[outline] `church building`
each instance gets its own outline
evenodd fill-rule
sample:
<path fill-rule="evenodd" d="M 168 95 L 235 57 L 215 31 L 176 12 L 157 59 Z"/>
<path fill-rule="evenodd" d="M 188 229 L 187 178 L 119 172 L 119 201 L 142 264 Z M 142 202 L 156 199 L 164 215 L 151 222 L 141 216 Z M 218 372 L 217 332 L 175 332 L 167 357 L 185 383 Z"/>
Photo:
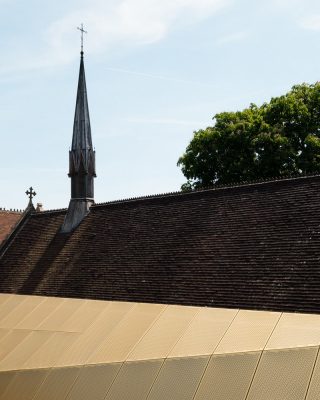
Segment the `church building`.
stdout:
<path fill-rule="evenodd" d="M 25 212 L 12 222 L 0 247 L 0 400 L 277 400 L 320 400 L 320 175 L 293 177 L 128 199 L 98 204 L 94 202 L 95 156 L 90 124 L 83 51 L 81 51 L 79 74 L 71 149 L 69 153 L 70 201 L 67 209 L 36 211 L 31 202 Z"/>

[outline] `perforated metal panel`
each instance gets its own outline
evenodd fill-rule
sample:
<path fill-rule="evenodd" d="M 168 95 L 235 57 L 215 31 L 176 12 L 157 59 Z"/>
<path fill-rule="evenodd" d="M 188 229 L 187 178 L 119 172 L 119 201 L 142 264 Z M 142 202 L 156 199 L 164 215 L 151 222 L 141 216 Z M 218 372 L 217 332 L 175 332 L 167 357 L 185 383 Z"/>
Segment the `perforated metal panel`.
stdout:
<path fill-rule="evenodd" d="M 31 297 L 27 297 L 22 301 L 10 312 L 0 320 L 0 327 L 3 328 L 11 329 L 16 327 L 26 315 L 30 314 L 32 311 L 44 301 L 44 298 L 33 296 L 29 296 Z"/>
<path fill-rule="evenodd" d="M 320 354 L 318 350 L 318 355 L 314 370 L 312 376 L 309 387 L 308 393 L 306 399 L 307 400 L 319 400 L 320 398 Z"/>
<path fill-rule="evenodd" d="M 207 400 L 211 399 L 218 400 L 244 400 L 248 390 L 261 354 L 260 352 L 242 353 L 215 355 L 212 356 L 208 365 L 195 397 L 195 400 Z M 259 400 L 258 396 L 255 400 Z M 276 400 L 271 398 L 268 400 Z"/>
<path fill-rule="evenodd" d="M 4 398 L 5 397 L 3 397 L 6 391 L 6 390 L 14 378 L 17 372 L 18 371 L 3 371 L 1 372 L 0 373 L 0 400 Z"/>
<path fill-rule="evenodd" d="M 285 350 L 270 350 L 264 352 L 261 359 L 248 396 L 248 400 L 304 400 L 314 364 L 317 352 L 317 347 L 305 348 Z"/>
<path fill-rule="evenodd" d="M 130 310 L 125 316 L 106 338 L 94 353 L 87 361 L 89 363 L 100 363 L 124 361 L 129 353 L 146 332 L 152 325 L 152 324 L 159 316 L 165 308 L 165 306 L 154 304 L 137 304 L 137 306 Z"/>
<path fill-rule="evenodd" d="M 135 304 L 114 302 L 105 306 L 106 308 L 91 325 L 73 344 L 59 359 L 57 362 L 57 366 L 64 366 L 81 365 L 85 364 L 87 360 L 96 350 L 101 344 L 127 313 L 129 311 L 134 307 Z"/>
<path fill-rule="evenodd" d="M 86 301 L 85 300 L 81 302 L 80 307 L 60 326 L 60 330 L 65 331 L 82 332 L 86 330 L 97 318 L 101 313 L 111 303 L 100 301 L 92 301 L 94 300 Z"/>
<path fill-rule="evenodd" d="M 179 340 L 170 353 L 168 357 L 179 357 L 194 356 L 212 354 L 222 337 L 237 314 L 238 310 L 207 308 L 201 309 L 183 335 Z"/>
<path fill-rule="evenodd" d="M 65 400 L 66 397 L 71 390 L 78 376 L 80 371 L 80 367 L 73 367 L 69 368 L 59 368 L 50 370 L 50 371 L 34 397 L 33 400 Z"/>
<path fill-rule="evenodd" d="M 184 400 L 192 400 L 195 394 L 206 366 L 209 360 L 209 356 L 203 357 L 193 357 L 177 359 L 167 359 L 162 367 L 158 376 L 152 388 L 148 397 L 148 400 L 161 400 L 165 399 Z"/>
<path fill-rule="evenodd" d="M 90 366 L 83 366 L 72 388 L 67 397 L 67 400 L 104 400 L 107 393 L 113 381 L 121 366 L 119 362 L 118 364 L 113 364 Z M 128 399 L 131 397 L 129 395 Z"/>
<path fill-rule="evenodd" d="M 64 299 L 58 298 L 45 298 L 43 302 L 38 305 L 32 312 L 27 315 L 17 324 L 16 329 L 25 329 L 36 330 L 39 326 L 46 318 L 50 318 L 53 313 L 64 301 Z"/>
<path fill-rule="evenodd" d="M 258 351 L 264 348 L 281 314 L 279 313 L 269 312 L 251 311 L 241 310 L 237 315 L 218 346 L 215 351 L 215 354 L 220 354 L 237 352 Z"/>
<path fill-rule="evenodd" d="M 7 317 L 9 313 L 10 313 L 29 296 L 15 295 L 11 295 L 13 296 L 9 296 L 9 298 L 1 304 L 0 305 L 0 321 L 1 323 L 2 319 Z"/>
<path fill-rule="evenodd" d="M 137 345 L 127 358 L 128 361 L 132 361 L 148 359 L 159 359 L 167 357 L 174 346 L 188 327 L 192 320 L 198 312 L 197 308 L 190 307 L 168 306 L 165 311 L 161 314 L 159 318 Z"/>
<path fill-rule="evenodd" d="M 3 335 L 5 336 L 0 340 L 0 365 L 2 360 L 21 343 L 32 333 L 29 331 L 23 331 L 15 330 L 13 331 L 9 331 L 7 335 Z"/>
<path fill-rule="evenodd" d="M 125 399 L 136 400 L 140 400 L 145 399 L 151 388 L 161 367 L 163 360 L 150 360 L 146 361 L 128 362 L 123 364 L 105 400 L 121 400 Z"/>
<path fill-rule="evenodd" d="M 0 327 L 0 342 L 1 344 L 1 340 L 5 338 L 4 337 L 8 335 L 10 331 L 9 329 L 1 329 Z"/>
<path fill-rule="evenodd" d="M 17 372 L 5 391 L 0 398 L 2 400 L 32 400 L 40 386 L 48 374 L 48 370 L 31 370 L 25 371 L 19 371 Z"/>
<path fill-rule="evenodd" d="M 0 362 L 0 371 L 9 370 L 17 370 L 22 368 L 22 367 L 35 351 L 49 339 L 53 334 L 52 332 L 33 331 L 20 343 L 5 356 Z"/>
<path fill-rule="evenodd" d="M 43 330 L 61 331 L 62 326 L 78 309 L 83 304 L 83 300 L 73 299 L 66 299 L 39 325 L 38 329 Z"/>
<path fill-rule="evenodd" d="M 45 368 L 54 367 L 57 365 L 57 361 L 65 351 L 67 351 L 74 342 L 79 335 L 78 333 L 62 332 L 54 332 L 50 337 L 45 343 L 37 348 L 25 362 L 22 367 L 26 369 Z"/>
<path fill-rule="evenodd" d="M 8 297 L 14 296 L 10 294 L 0 293 L 0 306 L 10 298 Z"/>
<path fill-rule="evenodd" d="M 266 349 L 277 349 L 301 347 L 317 346 L 320 342 L 320 315 L 303 314 L 283 313 L 270 339 L 267 344 Z"/>

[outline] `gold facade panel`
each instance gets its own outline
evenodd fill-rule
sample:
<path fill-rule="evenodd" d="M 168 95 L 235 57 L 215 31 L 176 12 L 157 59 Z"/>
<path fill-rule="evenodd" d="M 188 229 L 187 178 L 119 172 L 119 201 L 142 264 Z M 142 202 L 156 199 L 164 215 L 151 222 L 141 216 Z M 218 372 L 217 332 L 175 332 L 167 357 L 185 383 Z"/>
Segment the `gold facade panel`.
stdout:
<path fill-rule="evenodd" d="M 46 377 L 48 373 L 48 370 L 30 370 L 28 371 L 18 371 L 15 375 L 13 379 L 5 391 L 0 397 L 1 400 L 32 400 Z"/>
<path fill-rule="evenodd" d="M 83 366 L 80 370 L 80 372 L 76 381 L 68 395 L 66 400 L 104 400 L 108 391 L 118 372 L 121 366 L 120 362 L 119 364 L 113 364 L 90 366 Z M 131 399 L 130 393 L 129 391 L 127 399 Z"/>
<path fill-rule="evenodd" d="M 32 400 L 65 400 L 68 394 L 72 388 L 79 374 L 80 368 L 78 367 L 73 367 L 71 368 L 63 368 L 51 369 L 40 388 Z"/>
<path fill-rule="evenodd" d="M 212 353 L 218 344 L 239 310 L 226 309 L 202 308 L 196 316 L 186 331 L 169 354 L 169 357 L 181 357 L 203 355 L 213 354 Z"/>
<path fill-rule="evenodd" d="M 318 348 L 314 347 L 306 348 L 284 350 L 273 350 L 265 351 L 262 356 L 255 375 L 247 400 L 268 400 L 272 399 L 291 400 L 304 400 L 310 380 L 316 357 Z"/>
<path fill-rule="evenodd" d="M 312 376 L 309 387 L 308 393 L 306 399 L 307 400 L 319 400 L 320 398 L 320 359 L 319 352 L 318 350 L 318 355 L 314 370 Z"/>
<path fill-rule="evenodd" d="M 263 350 L 270 336 L 280 317 L 281 313 L 273 312 L 250 311 L 244 310 L 240 310 L 218 346 L 214 352 L 216 354 L 257 351 Z"/>
<path fill-rule="evenodd" d="M 266 346 L 266 350 L 273 349 L 279 349 L 299 347 L 303 347 L 316 346 L 320 344 L 320 315 L 303 314 L 283 313 L 277 325 Z"/>
<path fill-rule="evenodd" d="M 30 331 L 25 331 L 13 330 L 3 337 L 3 338 L 0 342 L 0 364 L 3 359 L 12 351 L 26 339 L 31 333 Z"/>
<path fill-rule="evenodd" d="M 102 311 L 105 310 L 109 303 L 105 301 L 84 300 L 80 306 L 61 326 L 61 331 L 71 331 L 82 332 L 86 330 L 97 318 Z"/>
<path fill-rule="evenodd" d="M 4 371 L 0 372 L 0 400 L 2 399 L 8 387 L 14 378 L 17 373 L 17 371 Z"/>
<path fill-rule="evenodd" d="M 122 400 L 126 399 L 135 400 L 142 400 L 146 398 L 151 388 L 162 365 L 163 360 L 151 360 L 147 361 L 127 362 L 123 364 L 105 400 Z"/>
<path fill-rule="evenodd" d="M 57 362 L 57 366 L 83 365 L 103 341 L 119 323 L 126 314 L 128 312 L 134 307 L 134 303 L 124 303 L 112 302 L 106 306 L 106 308 L 85 332 L 80 335 L 80 336 L 60 358 Z"/>
<path fill-rule="evenodd" d="M 23 368 L 28 369 L 56 367 L 57 361 L 65 351 L 67 351 L 74 342 L 79 336 L 79 333 L 61 332 L 53 333 L 45 343 L 37 349 L 34 352 L 26 362 L 24 363 Z"/>
<path fill-rule="evenodd" d="M 207 400 L 211 399 L 218 400 L 245 400 L 252 379 L 261 354 L 261 352 L 246 353 L 241 353 L 213 355 L 210 360 L 208 366 L 202 379 L 194 400 Z M 258 396 L 255 400 L 259 400 Z M 276 400 L 271 398 L 268 400 Z"/>
<path fill-rule="evenodd" d="M 112 362 L 120 362 L 125 360 L 129 353 L 163 311 L 166 307 L 166 306 L 155 304 L 137 304 L 134 308 L 130 310 L 114 329 L 111 332 L 94 353 L 86 362 L 90 364 Z"/>
<path fill-rule="evenodd" d="M 151 389 L 148 400 L 161 400 L 165 399 L 184 400 L 192 400 L 196 392 L 204 372 L 209 360 L 209 356 L 205 357 L 193 357 L 177 359 L 167 359 L 162 367 L 156 380 Z"/>
<path fill-rule="evenodd" d="M 1 342 L 1 340 L 5 338 L 4 337 L 8 335 L 10 331 L 9 329 L 0 329 L 0 344 Z M 1 344 L 0 345 L 1 347 Z"/>
<path fill-rule="evenodd" d="M 47 318 L 50 318 L 50 315 L 65 301 L 61 298 L 55 298 L 49 297 L 43 299 L 45 300 L 38 305 L 33 311 L 26 316 L 17 324 L 16 329 L 22 329 L 37 330 L 39 325 Z"/>
<path fill-rule="evenodd" d="M 129 355 L 126 361 L 132 361 L 148 359 L 157 359 L 166 358 L 174 346 L 188 327 L 199 310 L 198 308 L 194 307 L 168 306 L 158 319 Z"/>
<path fill-rule="evenodd" d="M 25 299 L 29 297 L 30 296 L 15 295 L 11 295 L 8 299 L 1 304 L 0 305 L 0 323 L 2 319 L 7 317 L 9 314 L 9 313 L 13 312 L 15 308 L 21 304 Z"/>
<path fill-rule="evenodd" d="M 11 311 L 7 315 L 7 316 L 2 318 L 0 322 L 0 328 L 12 329 L 16 327 L 21 321 L 24 318 L 28 315 L 41 304 L 45 300 L 42 297 L 30 296 L 26 298 Z"/>
<path fill-rule="evenodd" d="M 7 301 L 8 301 L 8 300 L 11 296 L 15 296 L 11 294 L 0 293 L 0 306 Z"/>
<path fill-rule="evenodd" d="M 25 339 L 12 349 L 0 362 L 0 371 L 21 369 L 21 368 L 26 362 L 53 334 L 52 332 L 34 331 L 27 335 Z"/>
<path fill-rule="evenodd" d="M 77 310 L 82 304 L 84 300 L 72 299 L 66 299 L 39 325 L 38 330 L 42 330 L 61 331 L 62 326 Z"/>

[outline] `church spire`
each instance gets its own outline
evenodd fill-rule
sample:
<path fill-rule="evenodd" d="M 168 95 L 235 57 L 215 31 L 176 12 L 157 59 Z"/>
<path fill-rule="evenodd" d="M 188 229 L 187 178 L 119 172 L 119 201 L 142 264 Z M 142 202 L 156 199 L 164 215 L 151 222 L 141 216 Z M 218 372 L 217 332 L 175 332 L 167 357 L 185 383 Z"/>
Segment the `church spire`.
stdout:
<path fill-rule="evenodd" d="M 82 220 L 85 217 L 94 201 L 94 184 L 93 180 L 96 176 L 95 167 L 95 152 L 92 145 L 91 128 L 90 123 L 88 102 L 86 84 L 83 54 L 83 25 L 81 25 L 81 31 L 82 35 L 81 42 L 81 51 L 79 76 L 75 112 L 71 150 L 69 152 L 69 173 L 68 175 L 71 179 L 71 198 L 68 210 L 62 229 L 63 232 L 69 232 L 75 228 Z"/>

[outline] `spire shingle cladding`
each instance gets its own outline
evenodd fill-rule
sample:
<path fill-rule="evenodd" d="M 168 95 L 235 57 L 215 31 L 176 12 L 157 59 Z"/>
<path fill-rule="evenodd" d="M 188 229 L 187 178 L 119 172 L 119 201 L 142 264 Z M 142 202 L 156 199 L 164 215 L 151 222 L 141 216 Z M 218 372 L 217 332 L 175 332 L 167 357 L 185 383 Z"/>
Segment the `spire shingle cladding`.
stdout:
<path fill-rule="evenodd" d="M 71 179 L 71 199 L 66 217 L 61 230 L 66 233 L 74 230 L 87 214 L 94 200 L 94 183 L 93 181 L 96 176 L 95 165 L 95 152 L 92 143 L 91 131 L 88 102 L 86 84 L 83 56 L 83 51 L 81 54 L 77 95 L 74 122 L 72 144 L 69 153 L 69 176 Z"/>
<path fill-rule="evenodd" d="M 71 234 L 60 234 L 60 227 L 66 214 L 66 210 L 37 213 L 30 215 L 0 260 L 0 292 L 172 304 L 284 311 L 320 312 L 320 176 L 315 176 L 195 192 L 166 195 L 92 206 L 88 215 Z"/>

